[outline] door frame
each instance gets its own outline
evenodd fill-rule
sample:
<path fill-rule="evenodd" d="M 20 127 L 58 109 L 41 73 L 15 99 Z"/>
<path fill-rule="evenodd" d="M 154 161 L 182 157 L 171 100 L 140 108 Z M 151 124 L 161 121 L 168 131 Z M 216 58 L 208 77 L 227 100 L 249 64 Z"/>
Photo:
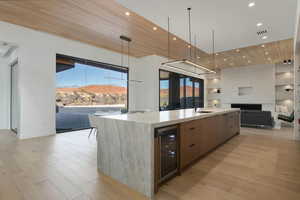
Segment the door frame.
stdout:
<path fill-rule="evenodd" d="M 10 130 L 16 134 L 18 134 L 18 130 L 13 128 L 12 125 L 13 116 L 12 112 L 13 96 L 13 68 L 17 66 L 18 66 L 18 59 L 16 59 L 16 60 L 12 62 L 9 66 L 10 66 Z"/>

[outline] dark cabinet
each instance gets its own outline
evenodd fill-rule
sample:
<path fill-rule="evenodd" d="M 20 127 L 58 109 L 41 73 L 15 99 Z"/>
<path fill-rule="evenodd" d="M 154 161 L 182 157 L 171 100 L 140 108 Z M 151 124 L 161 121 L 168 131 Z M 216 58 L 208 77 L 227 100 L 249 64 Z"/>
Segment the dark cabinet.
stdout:
<path fill-rule="evenodd" d="M 165 180 L 193 163 L 203 156 L 228 140 L 232 137 L 240 132 L 240 116 L 239 112 L 232 112 L 221 115 L 218 115 L 201 119 L 186 122 L 174 127 L 161 128 L 156 130 L 155 145 L 155 191 L 157 191 L 160 184 Z"/>
<path fill-rule="evenodd" d="M 234 112 L 226 114 L 210 117 L 183 123 L 180 126 L 180 164 L 181 170 L 189 165 L 194 161 L 201 157 L 229 139 L 235 135 L 239 133 L 240 127 L 240 122 L 239 112 Z"/>

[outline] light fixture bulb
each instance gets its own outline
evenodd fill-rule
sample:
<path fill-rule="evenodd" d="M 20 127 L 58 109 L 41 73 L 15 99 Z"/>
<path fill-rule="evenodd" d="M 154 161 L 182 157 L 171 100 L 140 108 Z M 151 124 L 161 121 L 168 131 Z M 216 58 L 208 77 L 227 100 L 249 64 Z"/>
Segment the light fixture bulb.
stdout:
<path fill-rule="evenodd" d="M 130 12 L 126 12 L 125 14 L 126 16 L 130 16 L 131 13 Z"/>
<path fill-rule="evenodd" d="M 153 27 L 153 30 L 156 31 L 157 29 L 157 27 Z"/>
<path fill-rule="evenodd" d="M 255 2 L 251 2 L 248 4 L 248 8 L 249 6 L 250 8 L 255 6 Z"/>
<path fill-rule="evenodd" d="M 258 24 L 257 22 L 257 27 L 259 27 L 263 25 L 263 23 L 259 22 Z"/>

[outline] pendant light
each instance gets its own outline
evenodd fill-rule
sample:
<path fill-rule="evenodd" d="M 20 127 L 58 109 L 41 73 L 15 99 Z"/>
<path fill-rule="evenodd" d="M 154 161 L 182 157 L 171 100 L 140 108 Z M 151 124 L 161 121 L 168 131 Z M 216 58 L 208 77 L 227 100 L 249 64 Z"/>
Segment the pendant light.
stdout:
<path fill-rule="evenodd" d="M 216 72 L 204 66 L 200 65 L 197 63 L 190 60 L 192 56 L 192 51 L 191 31 L 191 8 L 187 8 L 188 12 L 189 24 L 189 43 L 188 47 L 189 55 L 189 59 L 188 59 L 170 60 L 166 62 L 161 63 L 161 66 L 166 66 L 183 70 L 184 69 L 178 68 L 180 67 L 175 67 L 174 64 L 187 64 L 187 65 L 195 67 L 205 71 L 207 73 L 197 74 L 198 75 L 199 75 L 211 73 L 216 73 Z M 169 37 L 170 32 L 168 29 L 168 44 L 169 44 Z M 169 29 L 169 17 L 168 19 L 168 27 Z M 169 45 L 168 46 L 168 53 L 169 51 L 169 49 L 170 45 Z M 189 72 L 192 73 L 194 72 Z M 169 56 L 169 52 L 168 54 Z"/>
<path fill-rule="evenodd" d="M 178 70 L 184 73 L 188 72 L 189 73 L 193 74 L 197 76 L 200 74 L 198 73 L 186 70 L 180 67 L 177 67 L 173 65 L 165 63 L 166 64 L 162 63 L 161 66 L 167 66 L 169 68 L 176 70 Z M 170 41 L 170 17 L 168 17 L 168 41 L 167 46 L 168 44 L 167 51 L 168 51 L 167 58 L 169 60 L 171 60 L 170 53 L 171 46 Z M 176 62 L 175 63 L 176 65 Z"/>
<path fill-rule="evenodd" d="M 132 40 L 132 39 L 126 36 L 122 35 L 120 36 L 121 42 L 121 67 L 124 67 L 124 58 L 123 60 L 124 52 L 124 41 L 127 42 L 128 62 L 128 68 L 130 68 L 130 43 Z M 122 74 L 121 73 L 121 78 L 113 77 L 104 77 L 107 79 L 119 80 L 133 82 L 137 83 L 141 83 L 144 81 L 140 80 L 134 80 L 124 79 Z"/>

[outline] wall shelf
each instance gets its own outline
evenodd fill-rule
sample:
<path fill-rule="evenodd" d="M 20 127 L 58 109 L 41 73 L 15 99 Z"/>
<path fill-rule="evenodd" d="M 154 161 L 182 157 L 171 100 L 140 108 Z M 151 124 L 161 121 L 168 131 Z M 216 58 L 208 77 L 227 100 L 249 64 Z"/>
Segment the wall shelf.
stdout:
<path fill-rule="evenodd" d="M 294 90 L 290 91 L 286 91 L 285 89 L 288 85 L 294 88 L 294 74 L 293 65 L 289 64 L 286 65 L 282 64 L 276 64 L 275 67 L 275 96 L 276 108 L 276 112 L 282 112 L 282 110 L 285 110 L 285 112 L 292 112 L 294 109 Z"/>

